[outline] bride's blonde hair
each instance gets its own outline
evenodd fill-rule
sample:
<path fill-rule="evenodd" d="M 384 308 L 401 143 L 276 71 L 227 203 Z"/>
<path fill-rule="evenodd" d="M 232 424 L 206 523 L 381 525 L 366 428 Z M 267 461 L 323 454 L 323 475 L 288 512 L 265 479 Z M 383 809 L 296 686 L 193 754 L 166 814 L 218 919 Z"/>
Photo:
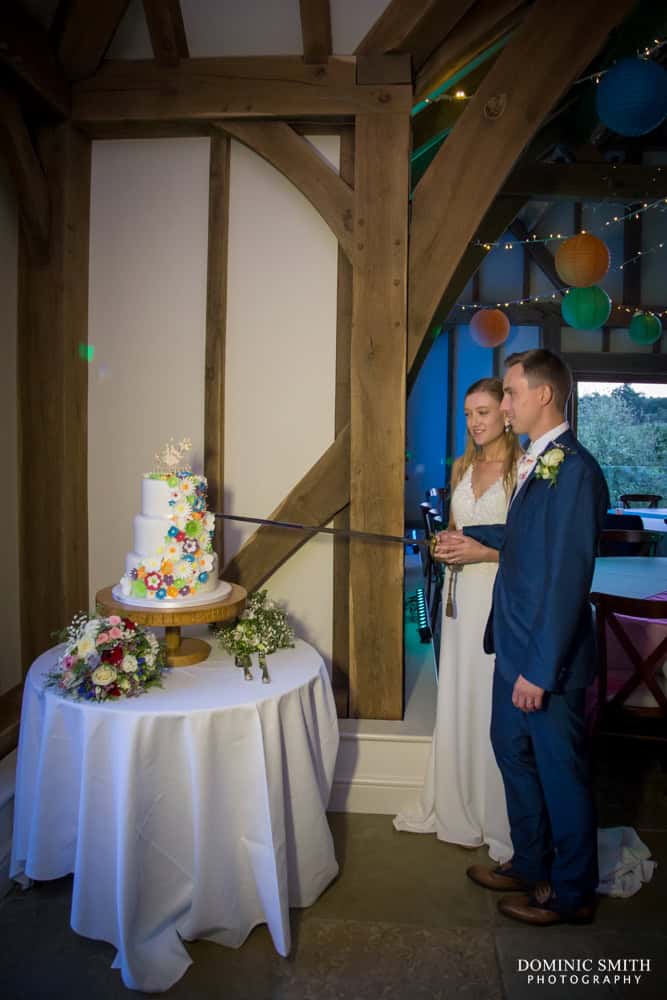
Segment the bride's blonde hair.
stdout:
<path fill-rule="evenodd" d="M 503 483 L 506 495 L 510 496 L 516 484 L 516 465 L 523 451 L 515 433 L 510 427 L 504 434 L 502 439 L 505 447 L 503 470 Z M 465 450 L 459 461 L 451 486 L 453 490 L 463 477 L 468 469 L 477 459 L 482 449 L 475 444 L 471 435 L 467 431 Z M 499 403 L 503 400 L 503 384 L 501 379 L 496 377 L 481 378 L 467 388 L 464 399 L 476 392 L 486 392 Z"/>

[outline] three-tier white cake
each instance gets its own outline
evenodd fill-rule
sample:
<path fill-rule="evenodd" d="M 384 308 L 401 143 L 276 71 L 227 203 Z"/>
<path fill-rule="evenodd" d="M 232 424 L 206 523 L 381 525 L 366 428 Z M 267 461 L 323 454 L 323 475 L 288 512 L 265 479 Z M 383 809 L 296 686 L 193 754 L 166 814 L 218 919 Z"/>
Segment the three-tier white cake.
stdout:
<path fill-rule="evenodd" d="M 183 439 L 178 446 L 171 441 L 155 458 L 159 470 L 144 474 L 141 484 L 141 512 L 133 518 L 133 550 L 126 555 L 124 575 L 113 591 L 115 597 L 127 604 L 165 606 L 200 603 L 224 598 L 232 586 L 218 579 L 218 559 L 213 547 L 215 516 L 207 510 L 207 480 L 203 475 L 195 474 L 189 467 L 173 468 L 191 446 L 189 439 Z"/>

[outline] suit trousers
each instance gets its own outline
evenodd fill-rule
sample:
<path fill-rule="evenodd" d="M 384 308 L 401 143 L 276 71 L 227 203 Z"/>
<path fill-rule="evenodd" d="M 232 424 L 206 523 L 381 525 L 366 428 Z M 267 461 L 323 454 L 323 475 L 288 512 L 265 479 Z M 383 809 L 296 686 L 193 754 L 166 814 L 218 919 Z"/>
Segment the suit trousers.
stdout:
<path fill-rule="evenodd" d="M 512 705 L 513 685 L 503 678 L 496 662 L 494 675 L 491 728 L 491 742 L 504 782 L 514 854 L 511 867 L 528 881 L 550 881 L 560 909 L 566 911 L 590 902 L 598 884 L 597 845 L 597 820 L 592 788 L 585 722 L 585 688 L 579 688 L 561 693 L 545 692 L 542 709 L 529 714 Z"/>

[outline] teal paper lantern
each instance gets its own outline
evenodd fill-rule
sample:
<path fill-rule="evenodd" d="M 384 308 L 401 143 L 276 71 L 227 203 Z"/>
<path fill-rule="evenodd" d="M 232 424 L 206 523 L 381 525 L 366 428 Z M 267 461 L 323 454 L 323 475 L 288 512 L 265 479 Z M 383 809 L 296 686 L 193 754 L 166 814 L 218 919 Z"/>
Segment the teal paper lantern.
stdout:
<path fill-rule="evenodd" d="M 593 329 L 604 325 L 610 316 L 612 305 L 610 298 L 604 290 L 594 284 L 594 286 L 570 289 L 563 298 L 561 308 L 563 318 L 567 324 L 577 329 Z"/>
<path fill-rule="evenodd" d="M 616 133 L 626 136 L 637 136 L 652 132 L 667 116 L 667 71 L 658 63 L 648 59 L 627 57 L 619 60 L 603 75 L 595 91 L 597 114 L 603 124 Z"/>
<path fill-rule="evenodd" d="M 644 345 L 649 345 L 654 343 L 659 340 L 662 334 L 662 325 L 660 320 L 655 314 L 648 312 L 637 311 L 632 318 L 629 329 L 629 336 L 634 342 Z"/>

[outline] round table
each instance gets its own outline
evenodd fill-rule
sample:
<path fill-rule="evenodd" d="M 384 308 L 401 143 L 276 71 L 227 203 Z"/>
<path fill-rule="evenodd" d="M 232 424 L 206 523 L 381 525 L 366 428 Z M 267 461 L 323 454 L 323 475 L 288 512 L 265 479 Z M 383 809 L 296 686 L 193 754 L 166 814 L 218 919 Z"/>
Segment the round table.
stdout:
<path fill-rule="evenodd" d="M 628 597 L 645 598 L 667 590 L 667 558 L 661 557 L 598 557 L 596 563 L 591 592 L 599 592 Z"/>
<path fill-rule="evenodd" d="M 25 682 L 17 768 L 14 830 L 10 872 L 13 878 L 48 880 L 74 873 L 71 925 L 81 935 L 110 942 L 119 950 L 114 962 L 129 989 L 165 991 L 182 976 L 191 961 L 181 941 L 203 937 L 238 948 L 256 924 L 267 922 L 277 952 L 286 956 L 290 948 L 289 906 L 310 906 L 339 871 L 326 816 L 339 740 L 335 704 L 326 668 L 319 654 L 304 641 L 270 656 L 272 685 L 248 682 L 229 656 L 213 654 L 204 664 L 168 672 L 159 688 L 136 698 L 98 704 L 72 701 L 43 686 L 44 674 L 55 666 L 61 646 L 46 652 L 32 665 Z"/>

